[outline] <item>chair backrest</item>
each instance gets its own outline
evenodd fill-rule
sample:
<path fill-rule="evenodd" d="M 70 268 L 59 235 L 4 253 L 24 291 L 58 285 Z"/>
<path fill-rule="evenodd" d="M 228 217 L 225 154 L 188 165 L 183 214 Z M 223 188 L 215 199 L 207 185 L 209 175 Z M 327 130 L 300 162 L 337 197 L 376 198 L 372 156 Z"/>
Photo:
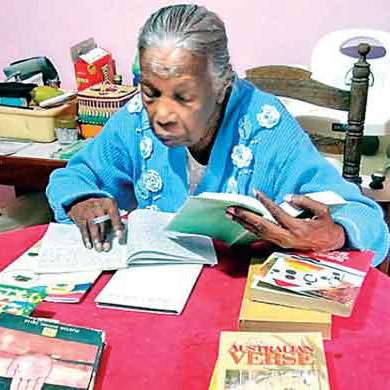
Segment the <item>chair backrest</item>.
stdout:
<path fill-rule="evenodd" d="M 362 43 L 358 47 L 359 60 L 353 65 L 351 84 L 349 91 L 336 88 L 319 82 L 311 78 L 311 72 L 296 67 L 272 65 L 253 68 L 246 71 L 246 78 L 264 91 L 283 97 L 287 97 L 303 101 L 320 106 L 348 112 L 348 122 L 346 126 L 339 126 L 337 130 L 345 130 L 342 174 L 345 179 L 358 184 L 362 183 L 359 175 L 361 156 L 361 142 L 363 135 L 370 71 L 370 65 L 365 60 L 370 50 L 370 45 Z"/>

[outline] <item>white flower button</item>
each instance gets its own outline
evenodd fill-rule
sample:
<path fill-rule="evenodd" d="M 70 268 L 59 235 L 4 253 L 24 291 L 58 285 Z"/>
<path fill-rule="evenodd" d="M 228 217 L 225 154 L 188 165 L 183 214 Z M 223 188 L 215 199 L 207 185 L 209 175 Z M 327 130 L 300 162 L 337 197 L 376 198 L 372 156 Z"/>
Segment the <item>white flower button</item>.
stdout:
<path fill-rule="evenodd" d="M 137 198 L 142 198 L 140 199 L 146 200 L 148 199 L 150 195 L 149 191 L 145 188 L 143 181 L 142 182 L 142 177 L 141 175 L 141 179 L 138 180 L 135 187 L 135 190 Z"/>
<path fill-rule="evenodd" d="M 143 107 L 142 100 L 140 93 L 137 93 L 129 102 L 127 106 L 128 111 L 131 113 L 137 113 L 141 112 Z"/>
<path fill-rule="evenodd" d="M 232 193 L 234 194 L 238 193 L 238 186 L 237 181 L 233 176 L 229 178 L 227 182 L 226 192 L 228 193 Z"/>
<path fill-rule="evenodd" d="M 144 160 L 149 159 L 153 151 L 153 142 L 151 138 L 147 136 L 143 136 L 140 142 L 140 151 L 141 155 Z"/>
<path fill-rule="evenodd" d="M 248 167 L 251 163 L 253 158 L 253 154 L 250 148 L 244 145 L 241 144 L 239 145 L 234 146 L 231 156 L 233 164 L 239 169 Z"/>
<path fill-rule="evenodd" d="M 278 124 L 280 120 L 280 113 L 274 106 L 270 105 L 263 105 L 260 113 L 256 116 L 257 120 L 261 127 L 268 128 L 268 129 L 272 128 Z"/>
<path fill-rule="evenodd" d="M 150 169 L 142 173 L 141 178 L 144 187 L 149 191 L 155 193 L 161 190 L 162 188 L 163 183 L 159 173 L 154 170 Z"/>

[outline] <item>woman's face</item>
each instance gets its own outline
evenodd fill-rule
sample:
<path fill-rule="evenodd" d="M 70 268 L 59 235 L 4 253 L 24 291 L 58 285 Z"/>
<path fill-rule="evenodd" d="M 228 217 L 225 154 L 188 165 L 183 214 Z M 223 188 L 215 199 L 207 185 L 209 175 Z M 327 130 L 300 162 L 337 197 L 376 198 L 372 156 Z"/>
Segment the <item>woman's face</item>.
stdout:
<path fill-rule="evenodd" d="M 141 71 L 141 84 L 142 98 L 155 134 L 166 146 L 191 146 L 197 144 L 210 126 L 214 118 L 217 106 L 217 97 L 213 91 L 211 78 L 208 69 L 206 57 L 197 56 L 185 49 L 169 48 L 149 48 L 141 51 L 140 59 Z"/>

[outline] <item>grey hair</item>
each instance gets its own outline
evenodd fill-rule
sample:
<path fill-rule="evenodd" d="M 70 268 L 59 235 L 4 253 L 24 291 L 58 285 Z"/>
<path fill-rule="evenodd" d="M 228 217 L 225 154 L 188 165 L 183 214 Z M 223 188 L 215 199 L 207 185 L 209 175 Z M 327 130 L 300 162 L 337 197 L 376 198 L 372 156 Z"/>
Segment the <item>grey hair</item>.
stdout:
<path fill-rule="evenodd" d="M 190 4 L 183 4 L 165 7 L 158 10 L 150 16 L 141 30 L 138 40 L 138 50 L 150 48 L 154 48 L 170 46 L 177 48 L 184 48 L 207 58 L 214 88 L 218 91 L 231 82 L 233 75 L 228 48 L 228 42 L 224 23 L 216 14 L 208 10 L 204 7 Z"/>

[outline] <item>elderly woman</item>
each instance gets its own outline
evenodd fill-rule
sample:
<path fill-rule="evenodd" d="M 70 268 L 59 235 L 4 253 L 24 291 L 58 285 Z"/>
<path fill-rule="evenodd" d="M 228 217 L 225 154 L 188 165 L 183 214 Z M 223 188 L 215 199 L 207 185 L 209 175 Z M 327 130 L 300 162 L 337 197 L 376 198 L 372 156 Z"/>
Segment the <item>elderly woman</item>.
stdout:
<path fill-rule="evenodd" d="M 232 218 L 264 239 L 285 248 L 328 251 L 344 247 L 375 250 L 375 265 L 383 260 L 388 249 L 388 233 L 379 206 L 361 194 L 356 186 L 345 181 L 332 166 L 317 151 L 306 134 L 289 114 L 278 99 L 255 88 L 252 84 L 236 77 L 231 68 L 224 24 L 216 14 L 196 5 L 175 5 L 158 10 L 146 22 L 140 34 L 138 43 L 141 69 L 141 91 L 122 109 L 109 120 L 100 135 L 70 161 L 66 168 L 57 170 L 51 176 L 47 194 L 58 222 L 75 222 L 80 228 L 85 245 L 98 250 L 109 249 L 103 225 L 90 223 L 93 218 L 106 214 L 111 217 L 112 227 L 120 234 L 122 230 L 118 209 L 130 209 L 135 200 L 138 208 L 151 208 L 169 212 L 176 212 L 190 194 L 198 194 L 204 191 L 237 193 L 257 196 L 271 211 L 280 224 L 276 225 L 253 213 L 237 207 L 228 209 L 226 217 Z M 331 213 L 326 206 L 308 198 L 304 194 L 323 190 L 333 190 L 348 201 L 347 205 Z M 295 219 L 284 213 L 277 205 L 287 197 L 291 203 L 312 213 L 314 218 L 307 220 Z"/>

